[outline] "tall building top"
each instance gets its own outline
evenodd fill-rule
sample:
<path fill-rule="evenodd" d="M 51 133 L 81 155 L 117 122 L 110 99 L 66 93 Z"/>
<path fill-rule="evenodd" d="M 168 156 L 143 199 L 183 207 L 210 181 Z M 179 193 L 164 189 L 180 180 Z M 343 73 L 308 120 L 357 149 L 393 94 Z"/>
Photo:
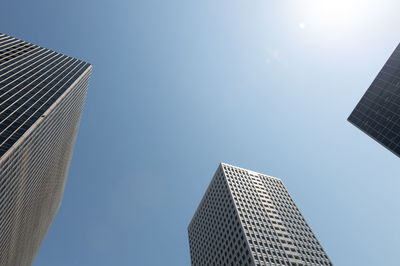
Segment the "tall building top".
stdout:
<path fill-rule="evenodd" d="M 8 46 L 4 47 L 6 48 L 5 50 L 0 52 L 0 66 L 3 62 L 7 62 L 12 59 L 20 56 L 32 50 L 39 48 L 49 50 L 51 49 L 41 47 L 41 46 L 22 40 L 13 37 L 6 34 L 0 33 L 0 37 L 2 40 L 7 39 L 10 41 Z M 86 61 L 77 59 L 82 62 L 87 63 Z M 63 54 L 56 51 L 52 51 L 59 54 Z M 68 57 L 76 59 L 75 57 L 69 56 Z"/>
<path fill-rule="evenodd" d="M 224 167 L 228 167 L 232 169 L 240 169 L 241 171 L 245 171 L 249 173 L 249 174 L 256 175 L 261 175 L 276 179 L 281 181 L 281 179 L 280 178 L 269 175 L 264 174 L 247 169 L 232 165 L 222 162 L 219 164 Z"/>
<path fill-rule="evenodd" d="M 191 262 L 193 266 L 212 265 L 242 265 L 246 266 L 273 265 L 303 266 L 308 265 L 333 265 L 292 199 L 280 179 L 223 163 L 221 163 L 217 170 L 188 227 Z"/>
<path fill-rule="evenodd" d="M 91 65 L 85 62 L 15 38 L 0 33 L 0 157 L 7 152 L 20 137 L 32 127 L 34 123 L 42 118 L 57 99 L 73 85 L 84 72 L 91 69 Z"/>

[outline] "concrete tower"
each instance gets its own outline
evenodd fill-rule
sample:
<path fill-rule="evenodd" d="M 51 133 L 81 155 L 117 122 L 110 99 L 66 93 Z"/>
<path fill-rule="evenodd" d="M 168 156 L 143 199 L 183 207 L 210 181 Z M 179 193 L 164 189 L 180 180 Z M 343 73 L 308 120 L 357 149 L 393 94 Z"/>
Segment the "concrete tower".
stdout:
<path fill-rule="evenodd" d="M 288 265 L 292 266 L 309 265 L 333 265 L 288 193 L 280 179 L 222 163 L 217 170 L 188 228 L 191 261 L 193 266 L 216 265 L 239 265 L 248 266 L 271 265 Z"/>
<path fill-rule="evenodd" d="M 8 36 L 0 34 L 0 265 L 31 265 L 50 226 L 57 212 L 61 202 L 75 140 L 92 67 L 90 64 Z"/>

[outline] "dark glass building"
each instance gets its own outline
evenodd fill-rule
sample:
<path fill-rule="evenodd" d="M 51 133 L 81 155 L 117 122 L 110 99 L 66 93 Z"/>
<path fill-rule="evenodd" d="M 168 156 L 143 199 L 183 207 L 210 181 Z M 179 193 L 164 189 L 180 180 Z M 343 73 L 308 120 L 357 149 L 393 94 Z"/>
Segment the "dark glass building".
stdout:
<path fill-rule="evenodd" d="M 400 44 L 395 50 L 386 63 L 347 120 L 360 129 L 395 154 L 400 157 Z"/>
<path fill-rule="evenodd" d="M 92 67 L 90 64 L 14 38 L 0 33 L 0 265 L 31 265 L 49 228 L 56 214 L 61 202 L 73 148 Z"/>

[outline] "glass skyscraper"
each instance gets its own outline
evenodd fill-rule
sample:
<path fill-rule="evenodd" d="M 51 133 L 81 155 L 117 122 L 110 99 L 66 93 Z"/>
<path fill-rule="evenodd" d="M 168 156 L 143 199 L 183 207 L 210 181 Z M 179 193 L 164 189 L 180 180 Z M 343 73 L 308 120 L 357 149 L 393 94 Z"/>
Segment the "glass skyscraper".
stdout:
<path fill-rule="evenodd" d="M 31 265 L 40 246 L 56 214 L 61 202 L 71 157 L 92 67 L 90 64 L 14 38 L 0 33 L 0 265 Z"/>
<path fill-rule="evenodd" d="M 280 179 L 237 167 L 222 163 L 217 170 L 188 227 L 191 262 L 193 266 L 216 265 L 238 265 L 249 266 L 272 265 L 288 265 L 292 266 L 309 265 L 333 265 L 293 201 Z"/>
<path fill-rule="evenodd" d="M 357 105 L 347 120 L 395 154 L 400 157 L 400 44 L 390 57 Z"/>

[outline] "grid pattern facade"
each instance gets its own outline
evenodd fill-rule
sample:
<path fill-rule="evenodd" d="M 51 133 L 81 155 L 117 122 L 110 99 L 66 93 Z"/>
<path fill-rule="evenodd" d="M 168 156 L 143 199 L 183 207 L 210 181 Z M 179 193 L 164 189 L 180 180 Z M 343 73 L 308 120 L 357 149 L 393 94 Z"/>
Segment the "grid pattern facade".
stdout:
<path fill-rule="evenodd" d="M 0 34 L 0 265 L 31 265 L 47 232 L 50 225 L 56 214 L 61 202 L 71 157 L 92 67 L 87 63 L 5 35 Z"/>
<path fill-rule="evenodd" d="M 288 193 L 280 179 L 222 163 L 219 167 L 188 228 L 191 261 L 193 266 L 208 265 L 291 265 L 295 266 L 306 265 L 333 265 Z"/>
<path fill-rule="evenodd" d="M 347 120 L 350 122 L 395 154 L 400 157 L 400 44 L 395 50 L 386 63 L 353 111 Z"/>
<path fill-rule="evenodd" d="M 229 187 L 224 174 L 223 168 L 220 166 L 215 175 L 188 228 L 191 257 L 192 265 L 196 266 L 213 265 L 240 265 L 253 266 L 254 263 L 249 246 L 246 241 L 243 229 L 231 195 Z"/>

